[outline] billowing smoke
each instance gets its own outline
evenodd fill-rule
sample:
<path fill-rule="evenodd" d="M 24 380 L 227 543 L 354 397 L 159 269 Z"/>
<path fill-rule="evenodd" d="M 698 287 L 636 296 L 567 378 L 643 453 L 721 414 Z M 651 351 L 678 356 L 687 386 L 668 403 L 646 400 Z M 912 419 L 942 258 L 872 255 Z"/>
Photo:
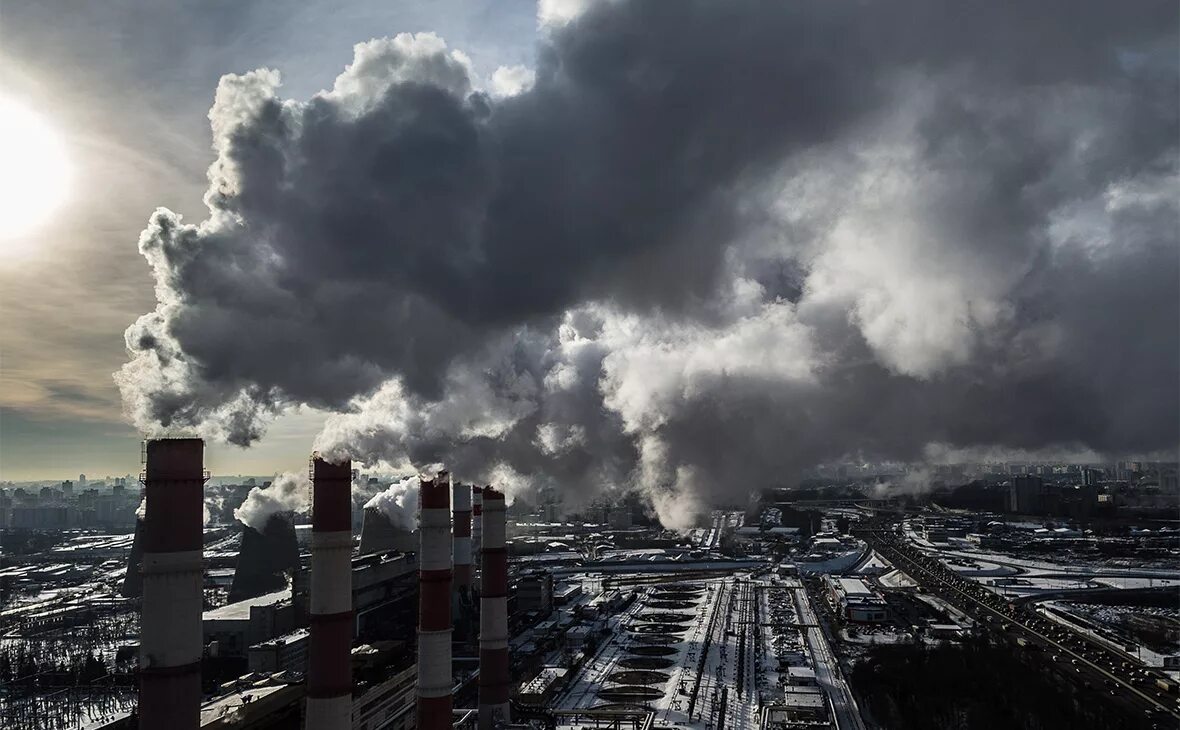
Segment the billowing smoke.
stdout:
<path fill-rule="evenodd" d="M 949 4 L 935 0 L 853 3 L 552 1 L 541 6 L 546 29 L 532 73 L 505 69 L 489 94 L 474 87 L 467 58 L 429 33 L 363 42 L 332 88 L 304 101 L 281 98 L 277 71 L 224 76 L 210 114 L 216 160 L 210 169 L 209 218 L 197 226 L 162 208 L 153 214 L 139 244 L 155 275 L 158 306 L 126 331 L 131 360 L 117 375 L 129 416 L 146 431 L 192 427 L 243 445 L 262 437 L 268 417 L 298 403 L 335 411 L 316 445 L 324 453 L 403 467 L 443 461 L 460 478 L 521 488 L 551 484 L 574 503 L 613 489 L 642 488 L 666 524 L 684 527 L 709 505 L 731 503 L 765 487 L 792 484 L 802 469 L 852 452 L 899 461 L 919 460 L 931 443 L 950 449 L 1090 450 L 1105 454 L 1175 450 L 1180 439 L 1180 336 L 1177 12 L 1174 2 Z"/>
<path fill-rule="evenodd" d="M 306 474 L 287 472 L 276 477 L 269 486 L 256 486 L 251 489 L 242 505 L 234 510 L 234 517 L 245 525 L 261 533 L 271 516 L 281 512 L 308 512 L 311 484 Z"/>
<path fill-rule="evenodd" d="M 418 528 L 419 495 L 420 483 L 418 477 L 410 477 L 389 485 L 387 489 L 378 493 L 363 505 L 365 509 L 374 508 L 379 510 L 386 515 L 394 526 L 412 532 Z"/>

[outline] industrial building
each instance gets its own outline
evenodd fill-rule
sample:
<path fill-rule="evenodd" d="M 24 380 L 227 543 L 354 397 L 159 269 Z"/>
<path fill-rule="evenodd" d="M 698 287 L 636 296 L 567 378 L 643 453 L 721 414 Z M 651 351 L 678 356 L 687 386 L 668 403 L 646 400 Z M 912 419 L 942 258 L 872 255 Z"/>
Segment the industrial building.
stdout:
<path fill-rule="evenodd" d="M 394 729 L 552 727 L 855 728 L 856 705 L 833 647 L 846 640 L 863 651 L 876 641 L 955 642 L 974 627 L 900 603 L 897 570 L 846 523 L 855 507 L 826 507 L 809 516 L 782 504 L 752 516 L 739 511 L 713 513 L 712 522 L 684 535 L 618 518 L 607 508 L 560 519 L 550 503 L 513 509 L 495 485 L 472 486 L 441 470 L 417 478 L 416 513 L 391 516 L 353 500 L 353 465 L 312 456 L 310 525 L 276 512 L 261 531 L 246 525 L 200 528 L 204 446 L 198 439 L 160 439 L 144 446 L 146 510 L 133 535 L 78 535 L 27 564 L 0 568 L 0 581 L 31 594 L 41 583 L 67 589 L 60 600 L 29 601 L 3 616 L 8 637 L 59 634 L 138 610 L 142 616 L 137 666 L 134 625 L 115 619 L 106 650 L 131 667 L 123 677 L 139 681 L 138 699 L 91 727 L 180 726 L 223 729 L 306 728 Z M 965 534 L 1024 541 L 1042 550 L 1092 538 L 1086 530 L 1024 522 L 1009 529 L 993 520 L 973 524 L 956 513 L 931 509 L 907 518 L 899 529 L 931 555 L 942 551 L 963 576 L 1000 571 L 950 554 L 973 549 Z M 1177 540 L 1171 532 L 1138 530 L 1119 540 L 1167 547 Z M 825 604 L 839 617 L 823 632 Z M 990 586 L 1002 588 L 1003 575 L 989 575 Z M 82 591 L 98 575 L 102 590 Z"/>
<path fill-rule="evenodd" d="M 823 578 L 831 602 L 841 616 L 849 621 L 867 623 L 877 623 L 889 620 L 890 616 L 889 606 L 884 597 L 864 580 L 859 578 L 834 576 L 828 575 Z"/>

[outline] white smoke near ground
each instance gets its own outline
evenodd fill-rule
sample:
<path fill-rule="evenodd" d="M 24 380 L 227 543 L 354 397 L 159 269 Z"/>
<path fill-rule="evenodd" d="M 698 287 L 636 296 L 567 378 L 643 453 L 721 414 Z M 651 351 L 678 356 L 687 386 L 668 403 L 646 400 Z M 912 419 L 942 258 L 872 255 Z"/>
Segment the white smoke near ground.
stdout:
<path fill-rule="evenodd" d="M 378 493 L 364 504 L 364 508 L 376 508 L 386 515 L 394 526 L 412 532 L 418 528 L 419 497 L 420 481 L 418 477 L 409 477 L 392 484 L 385 490 Z"/>
<path fill-rule="evenodd" d="M 537 9 L 543 37 L 532 69 L 502 70 L 492 95 L 478 91 L 469 59 L 430 33 L 360 43 L 332 88 L 304 100 L 282 97 L 278 71 L 223 76 L 210 113 L 214 151 L 205 221 L 192 225 L 164 208 L 153 214 L 138 243 L 156 278 L 157 306 L 125 332 L 130 361 L 116 375 L 130 419 L 147 432 L 189 427 L 243 446 L 260 439 L 271 416 L 302 404 L 333 412 L 315 446 L 327 456 L 406 469 L 440 463 L 465 480 L 503 485 L 513 494 L 554 487 L 569 507 L 639 489 L 667 526 L 688 527 L 703 513 L 850 453 L 901 463 L 920 462 L 930 448 L 1119 454 L 1175 450 L 1180 440 L 1180 281 L 1177 29 L 1175 3 L 982 3 L 963 8 L 934 0 L 852 3 L 691 2 L 546 0 Z"/>
<path fill-rule="evenodd" d="M 269 486 L 256 486 L 251 489 L 242 505 L 234 510 L 234 518 L 261 533 L 272 515 L 282 512 L 306 513 L 310 507 L 309 500 L 311 485 L 306 474 L 287 472 L 277 476 Z"/>

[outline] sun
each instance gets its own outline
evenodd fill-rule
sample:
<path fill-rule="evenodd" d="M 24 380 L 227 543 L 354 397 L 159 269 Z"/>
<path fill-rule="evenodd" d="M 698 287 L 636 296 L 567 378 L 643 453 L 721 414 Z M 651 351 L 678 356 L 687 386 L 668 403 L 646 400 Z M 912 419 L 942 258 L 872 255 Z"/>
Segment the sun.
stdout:
<path fill-rule="evenodd" d="M 15 101 L 0 96 L 0 241 L 11 241 L 25 237 L 46 221 L 66 198 L 71 176 L 71 167 L 66 148 L 57 132 L 36 113 Z"/>

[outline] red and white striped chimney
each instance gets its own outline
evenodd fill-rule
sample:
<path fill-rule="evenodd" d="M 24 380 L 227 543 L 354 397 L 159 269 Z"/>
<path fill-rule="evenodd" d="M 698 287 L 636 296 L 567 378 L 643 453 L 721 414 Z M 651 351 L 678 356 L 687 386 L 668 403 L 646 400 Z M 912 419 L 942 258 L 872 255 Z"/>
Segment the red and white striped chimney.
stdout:
<path fill-rule="evenodd" d="M 452 630 L 451 612 L 452 548 L 450 502 L 451 490 L 449 475 L 443 470 L 433 479 L 423 476 L 420 480 L 420 521 L 419 584 L 420 595 L 418 645 L 417 724 L 418 730 L 446 730 L 452 727 L 452 659 L 451 652 Z"/>
<path fill-rule="evenodd" d="M 487 485 L 482 491 L 483 543 L 481 553 L 481 574 L 480 658 L 478 723 L 480 730 L 491 730 L 497 722 L 510 722 L 509 700 L 511 679 L 509 665 L 507 610 L 507 580 L 506 517 L 504 495 Z"/>
<path fill-rule="evenodd" d="M 313 495 L 310 588 L 310 629 L 307 679 L 306 730 L 334 730 L 351 727 L 352 694 L 351 651 L 353 624 L 351 585 L 351 462 L 332 463 L 312 454 L 311 473 Z"/>
<path fill-rule="evenodd" d="M 473 564 L 479 564 L 479 552 L 482 545 L 482 498 L 483 488 L 478 486 L 473 486 L 472 491 L 472 542 Z"/>
<path fill-rule="evenodd" d="M 455 482 L 453 489 L 454 572 L 454 587 L 456 591 L 465 592 L 470 590 L 472 583 L 472 542 L 471 538 L 472 520 L 472 492 L 468 486 Z"/>
<path fill-rule="evenodd" d="M 196 438 L 146 440 L 144 481 L 146 504 L 144 548 L 141 570 L 143 576 L 140 639 L 138 727 L 174 730 L 198 730 L 200 725 L 203 588 L 203 440 Z"/>

